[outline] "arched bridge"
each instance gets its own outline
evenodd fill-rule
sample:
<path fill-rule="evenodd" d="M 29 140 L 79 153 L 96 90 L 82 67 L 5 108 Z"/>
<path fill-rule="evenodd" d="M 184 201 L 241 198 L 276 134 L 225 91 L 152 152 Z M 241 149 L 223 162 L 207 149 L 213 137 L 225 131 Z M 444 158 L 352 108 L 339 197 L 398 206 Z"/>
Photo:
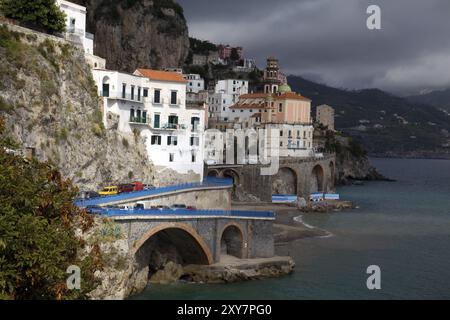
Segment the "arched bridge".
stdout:
<path fill-rule="evenodd" d="M 210 177 L 218 177 L 233 179 L 233 190 L 241 189 L 245 192 L 256 196 L 263 201 L 271 202 L 272 195 L 279 194 L 288 194 L 297 195 L 308 199 L 310 194 L 316 192 L 327 192 L 332 191 L 335 187 L 335 174 L 336 162 L 334 154 L 330 154 L 319 158 L 293 158 L 285 157 L 279 159 L 279 166 L 277 174 L 273 175 L 261 175 L 261 169 L 264 165 L 255 164 L 233 165 L 222 164 L 216 165 L 211 165 L 207 167 L 207 175 Z"/>
<path fill-rule="evenodd" d="M 274 256 L 274 244 L 272 226 L 275 216 L 272 212 L 201 210 L 137 210 L 99 209 L 102 215 L 112 218 L 121 227 L 122 231 L 127 237 L 130 250 L 143 265 L 149 265 L 155 250 L 167 252 L 176 251 L 178 256 L 182 258 L 181 264 L 212 264 L 220 261 L 221 255 L 225 254 L 241 258 L 266 258 Z"/>

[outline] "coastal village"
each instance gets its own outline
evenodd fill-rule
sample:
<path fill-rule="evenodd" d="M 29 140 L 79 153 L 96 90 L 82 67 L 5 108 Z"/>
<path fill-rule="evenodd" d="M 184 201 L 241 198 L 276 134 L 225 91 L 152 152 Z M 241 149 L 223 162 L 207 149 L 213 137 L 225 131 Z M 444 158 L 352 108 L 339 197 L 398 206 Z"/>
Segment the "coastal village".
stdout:
<path fill-rule="evenodd" d="M 127 255 L 130 267 L 120 275 L 128 280 L 114 284 L 107 271 L 97 273 L 103 280 L 103 286 L 92 296 L 99 298 L 124 298 L 145 288 L 147 281 L 164 283 L 182 278 L 197 282 L 228 282 L 277 276 L 292 272 L 294 265 L 292 258 L 275 256 L 274 224 L 277 218 L 273 211 L 311 210 L 317 203 L 329 210 L 352 206 L 349 202 L 341 201 L 335 192 L 336 170 L 336 158 L 334 153 L 327 152 L 317 130 L 334 132 L 334 109 L 327 105 L 318 106 L 313 117 L 310 99 L 292 90 L 281 67 L 282 62 L 272 56 L 267 58 L 262 84 L 256 87 L 243 77 L 218 79 L 212 82 L 205 79 L 199 74 L 185 73 L 177 66 L 168 66 L 161 70 L 138 68 L 133 73 L 106 69 L 107 61 L 95 55 L 95 37 L 86 31 L 86 8 L 64 0 L 57 0 L 58 7 L 66 14 L 66 29 L 63 38 L 83 51 L 97 90 L 101 119 L 104 129 L 144 140 L 146 157 L 154 166 L 155 176 L 164 177 L 165 172 L 171 172 L 178 182 L 155 184 L 138 176 L 130 177 L 128 181 L 103 181 L 100 190 L 82 189 L 75 204 L 91 213 L 112 219 L 127 237 L 114 243 Z M 256 71 L 256 60 L 245 57 L 243 47 L 232 48 L 228 45 L 220 45 L 217 52 L 192 56 L 192 65 L 202 66 L 208 63 L 226 65 L 232 60 L 242 62 L 232 67 L 239 75 Z M 33 33 L 22 27 L 8 24 L 15 31 Z M 31 158 L 37 151 L 37 146 L 27 146 Z M 275 172 L 263 173 L 275 164 Z M 289 233 L 289 229 L 282 228 L 281 233 Z"/>

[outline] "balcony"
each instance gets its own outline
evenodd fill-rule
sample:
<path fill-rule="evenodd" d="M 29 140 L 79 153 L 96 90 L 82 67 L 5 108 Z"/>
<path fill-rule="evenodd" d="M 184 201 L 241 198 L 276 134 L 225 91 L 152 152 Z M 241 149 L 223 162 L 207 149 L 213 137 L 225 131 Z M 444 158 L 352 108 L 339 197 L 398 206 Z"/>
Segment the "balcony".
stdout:
<path fill-rule="evenodd" d="M 124 94 L 121 92 L 103 92 L 103 91 L 99 93 L 101 97 L 105 97 L 109 99 L 119 100 L 130 101 L 139 103 L 143 103 L 148 100 L 145 98 L 141 95 L 139 98 L 137 94 L 134 94 L 133 96 L 129 93 Z"/>
<path fill-rule="evenodd" d="M 129 123 L 133 125 L 142 125 L 151 126 L 149 119 L 145 117 L 130 117 L 130 119 Z"/>

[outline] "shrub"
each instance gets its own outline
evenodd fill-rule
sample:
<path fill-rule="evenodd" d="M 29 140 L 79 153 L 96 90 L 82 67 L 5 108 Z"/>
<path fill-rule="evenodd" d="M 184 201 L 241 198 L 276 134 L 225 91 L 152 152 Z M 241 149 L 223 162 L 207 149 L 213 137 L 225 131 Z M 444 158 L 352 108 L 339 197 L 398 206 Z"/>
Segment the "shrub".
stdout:
<path fill-rule="evenodd" d="M 69 180 L 65 180 L 57 170 L 47 163 L 42 163 L 35 160 L 29 162 L 25 161 L 20 157 L 9 154 L 4 150 L 5 142 L 3 121 L 0 121 L 0 195 L 2 202 L 0 209 L 0 297 L 11 299 L 71 299 L 86 298 L 88 293 L 94 289 L 97 284 L 94 275 L 94 270 L 101 268 L 99 252 L 94 252 L 84 260 L 79 259 L 78 252 L 85 246 L 75 233 L 76 228 L 86 231 L 92 227 L 93 221 L 86 211 L 76 207 L 72 202 L 77 191 Z M 66 270 L 71 265 L 76 265 L 80 267 L 82 273 L 83 285 L 80 290 L 69 291 L 66 286 L 67 275 Z"/>
<path fill-rule="evenodd" d="M 59 8 L 54 0 L 35 0 L 31 1 L 27 0 L 4 0 L 0 2 L 0 9 L 6 17 L 17 20 L 27 26 L 32 27 L 52 33 L 59 32 L 63 32 L 65 29 L 65 15 Z"/>

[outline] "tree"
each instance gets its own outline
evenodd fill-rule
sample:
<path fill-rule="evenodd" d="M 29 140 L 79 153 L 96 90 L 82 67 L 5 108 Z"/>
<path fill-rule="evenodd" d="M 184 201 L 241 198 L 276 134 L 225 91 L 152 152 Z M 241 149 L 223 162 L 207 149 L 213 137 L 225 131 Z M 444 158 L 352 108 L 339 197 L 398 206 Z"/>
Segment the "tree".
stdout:
<path fill-rule="evenodd" d="M 240 60 L 240 56 L 238 51 L 237 48 L 232 48 L 230 56 L 231 61 L 234 61 L 235 62 Z"/>
<path fill-rule="evenodd" d="M 95 288 L 94 270 L 101 268 L 101 259 L 98 253 L 81 260 L 78 254 L 85 244 L 76 236 L 75 229 L 86 231 L 92 226 L 93 221 L 86 211 L 78 208 L 72 203 L 76 190 L 68 180 L 63 179 L 60 173 L 50 165 L 36 160 L 28 161 L 12 152 L 10 148 L 14 145 L 9 138 L 4 136 L 4 121 L 0 117 L 0 276 L 0 299 L 56 299 L 85 298 L 87 293 Z M 68 276 L 66 269 L 73 264 L 81 268 L 82 290 L 68 290 L 66 283 Z"/>
<path fill-rule="evenodd" d="M 65 15 L 58 7 L 55 0 L 35 0 L 31 1 L 27 0 L 0 0 L 0 10 L 4 16 L 12 19 L 17 20 L 25 25 L 30 27 L 44 30 L 51 33 L 58 32 L 63 32 L 65 29 Z"/>

